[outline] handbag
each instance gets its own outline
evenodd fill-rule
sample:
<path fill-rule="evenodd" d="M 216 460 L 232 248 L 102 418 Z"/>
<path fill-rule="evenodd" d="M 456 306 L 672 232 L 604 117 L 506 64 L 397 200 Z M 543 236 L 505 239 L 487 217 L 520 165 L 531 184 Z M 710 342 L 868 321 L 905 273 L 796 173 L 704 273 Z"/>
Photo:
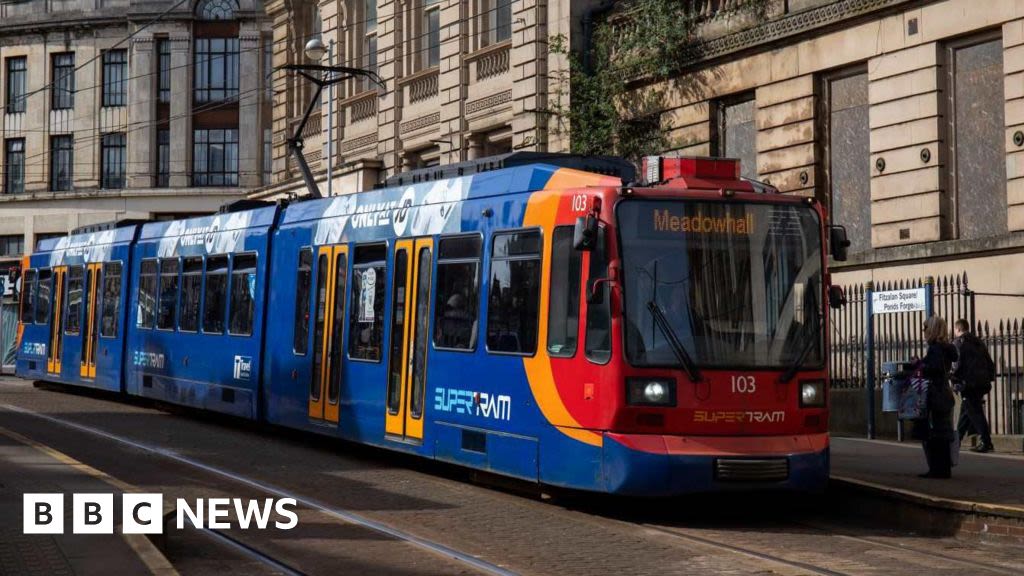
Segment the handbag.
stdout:
<path fill-rule="evenodd" d="M 922 372 L 919 368 L 913 374 L 907 383 L 900 391 L 899 407 L 897 413 L 898 420 L 914 420 L 926 418 L 928 413 L 928 397 L 931 381 L 923 376 Z"/>

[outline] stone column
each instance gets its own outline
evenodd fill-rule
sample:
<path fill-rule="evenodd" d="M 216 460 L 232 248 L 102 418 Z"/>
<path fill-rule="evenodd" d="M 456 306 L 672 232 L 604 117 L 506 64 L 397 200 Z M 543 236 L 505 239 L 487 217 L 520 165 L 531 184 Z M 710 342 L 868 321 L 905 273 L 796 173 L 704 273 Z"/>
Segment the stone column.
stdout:
<path fill-rule="evenodd" d="M 154 55 L 155 47 L 152 35 L 134 38 L 131 45 L 130 60 L 131 79 L 129 87 L 129 124 L 132 128 L 127 136 L 127 187 L 132 188 L 148 188 L 154 186 L 156 140 L 153 123 L 156 103 L 155 92 Z"/>
<path fill-rule="evenodd" d="M 404 4 L 394 0 L 381 0 L 378 4 L 378 61 L 380 65 L 378 71 L 386 86 L 386 92 L 378 101 L 378 142 L 377 155 L 383 163 L 384 177 L 395 174 L 400 168 L 401 159 L 398 147 L 398 124 L 401 118 L 401 91 L 397 85 L 403 63 L 398 14 Z"/>
<path fill-rule="evenodd" d="M 451 142 L 450 146 L 441 145 L 442 151 L 441 164 L 457 163 L 463 159 L 464 112 L 465 92 L 467 84 L 463 64 L 464 47 L 466 43 L 466 35 L 468 8 L 468 2 L 453 2 L 442 6 L 440 17 L 441 36 L 439 82 L 440 110 L 440 140 Z"/>
<path fill-rule="evenodd" d="M 543 0 L 512 0 L 512 45 L 510 61 L 513 76 L 513 150 L 546 151 L 546 135 L 538 121 L 538 111 L 546 107 L 546 62 L 543 58 L 546 53 L 547 35 L 546 20 L 547 2 Z"/>
<path fill-rule="evenodd" d="M 170 187 L 182 188 L 191 186 L 192 123 L 191 116 L 192 89 L 191 42 L 189 36 L 178 33 L 170 38 L 171 56 L 170 145 Z"/>
<path fill-rule="evenodd" d="M 248 21 L 241 23 L 239 55 L 239 186 L 245 188 L 254 188 L 260 186 L 262 170 L 259 160 L 263 141 L 259 87 L 264 86 L 261 80 L 260 65 L 261 52 L 259 48 L 260 33 L 258 24 Z"/>

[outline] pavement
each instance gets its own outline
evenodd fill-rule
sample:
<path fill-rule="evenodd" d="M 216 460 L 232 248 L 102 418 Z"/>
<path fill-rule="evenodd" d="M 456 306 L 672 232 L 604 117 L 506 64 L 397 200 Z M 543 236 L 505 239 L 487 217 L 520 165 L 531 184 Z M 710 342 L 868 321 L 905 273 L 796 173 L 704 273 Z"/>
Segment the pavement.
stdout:
<path fill-rule="evenodd" d="M 1024 518 L 1024 456 L 999 454 L 979 454 L 962 450 L 952 478 L 947 480 L 920 478 L 916 475 L 928 470 L 920 443 L 912 442 L 903 443 L 840 437 L 832 437 L 832 479 L 848 480 L 911 496 L 916 495 L 943 501 L 950 506 L 961 508 L 966 504 L 993 513 L 1004 512 L 1008 515 Z"/>
<path fill-rule="evenodd" d="M 115 493 L 114 503 L 120 503 L 122 487 L 104 474 L 65 455 L 0 426 L 0 517 L 18 520 L 0 525 L 0 575 L 17 574 L 38 575 L 107 574 L 157 574 L 163 576 L 176 576 L 177 572 L 152 543 L 143 535 L 124 535 L 115 527 L 114 534 L 72 535 L 72 508 L 71 493 Z M 22 534 L 23 493 L 64 493 L 64 534 Z M 120 525 L 120 506 L 117 506 L 114 525 Z"/>

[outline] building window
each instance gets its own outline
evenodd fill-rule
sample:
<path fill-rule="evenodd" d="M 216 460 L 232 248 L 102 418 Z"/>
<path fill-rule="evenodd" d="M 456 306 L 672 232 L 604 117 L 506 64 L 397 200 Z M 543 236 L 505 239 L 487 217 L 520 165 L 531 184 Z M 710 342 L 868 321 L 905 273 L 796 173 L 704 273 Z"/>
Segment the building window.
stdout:
<path fill-rule="evenodd" d="M 54 110 L 70 109 L 74 108 L 75 76 L 75 53 L 52 54 L 52 74 L 51 105 Z"/>
<path fill-rule="evenodd" d="M 122 106 L 126 105 L 126 87 L 128 68 L 127 51 L 122 49 L 104 51 L 103 58 L 103 85 L 102 106 L 107 107 Z"/>
<path fill-rule="evenodd" d="M 753 93 L 749 93 L 715 102 L 715 114 L 713 120 L 712 156 L 716 156 L 739 159 L 741 164 L 741 176 L 753 179 L 757 177 L 756 135 L 757 131 L 755 120 L 756 105 Z"/>
<path fill-rule="evenodd" d="M 27 75 L 27 57 L 13 57 L 6 60 L 6 76 L 7 80 L 6 89 L 6 107 L 5 109 L 8 114 L 25 112 L 26 75 Z"/>
<path fill-rule="evenodd" d="M 6 194 L 16 194 L 24 192 L 25 162 L 25 140 L 22 138 L 8 139 L 5 141 L 4 170 L 4 187 L 3 192 Z"/>
<path fill-rule="evenodd" d="M 237 3 L 231 0 L 204 0 L 196 6 L 196 15 L 203 20 L 229 20 L 233 19 L 238 7 Z"/>
<path fill-rule="evenodd" d="M 493 239 L 488 296 L 487 349 L 491 352 L 531 355 L 536 350 L 540 293 L 541 255 L 542 240 L 539 230 L 509 232 L 496 234 Z"/>
<path fill-rule="evenodd" d="M 824 149 L 821 155 L 823 159 L 823 185 L 831 223 L 845 226 L 849 234 L 851 252 L 862 252 L 871 249 L 870 145 L 868 78 L 866 69 L 859 67 L 829 74 L 822 79 L 822 102 L 828 109 L 818 116 L 826 124 L 822 128 Z"/>
<path fill-rule="evenodd" d="M 24 235 L 4 235 L 0 237 L 0 257 L 21 257 L 24 253 Z"/>
<path fill-rule="evenodd" d="M 193 186 L 238 186 L 238 129 L 228 130 L 194 130 L 194 161 Z"/>
<path fill-rule="evenodd" d="M 195 101 L 199 103 L 223 101 L 238 97 L 239 75 L 238 71 L 239 61 L 239 38 L 201 38 L 196 40 L 195 63 Z"/>
<path fill-rule="evenodd" d="M 478 48 L 493 44 L 503 42 L 511 38 L 512 9 L 512 0 L 479 0 L 480 13 L 477 22 Z"/>
<path fill-rule="evenodd" d="M 164 188 L 169 187 L 170 163 L 170 131 L 167 129 L 159 129 L 157 133 L 157 187 Z"/>
<path fill-rule="evenodd" d="M 1003 48 L 1000 36 L 996 34 L 965 39 L 947 45 L 949 82 L 947 114 L 950 124 L 948 164 L 954 215 L 952 222 L 955 228 L 950 235 L 966 239 L 989 237 L 1007 233 L 1007 205 L 1006 186 L 1003 63 Z"/>
<path fill-rule="evenodd" d="M 72 189 L 73 181 L 73 137 L 69 135 L 51 136 L 50 182 L 50 191 L 68 191 Z"/>
<path fill-rule="evenodd" d="M 273 71 L 273 42 L 272 37 L 264 37 L 263 42 L 263 80 L 265 84 L 265 98 L 267 102 L 273 103 L 273 84 L 271 75 Z"/>
<path fill-rule="evenodd" d="M 362 43 L 362 66 L 364 69 L 377 72 L 377 47 L 378 43 L 377 28 L 377 0 L 364 0 L 365 28 Z M 372 90 L 373 84 L 369 79 L 364 77 L 359 80 L 361 90 Z"/>
<path fill-rule="evenodd" d="M 440 0 L 423 0 L 423 6 L 421 44 L 420 49 L 424 69 L 438 66 L 440 61 Z"/>
<path fill-rule="evenodd" d="M 166 38 L 157 39 L 157 44 L 158 58 L 157 62 L 158 70 L 158 79 L 159 101 L 162 103 L 169 103 L 171 92 L 171 57 L 170 40 Z"/>
<path fill-rule="evenodd" d="M 122 189 L 125 185 L 126 137 L 124 133 L 103 134 L 101 146 L 102 158 L 101 172 L 102 176 L 101 187 L 107 189 Z"/>
<path fill-rule="evenodd" d="M 480 263 L 482 252 L 482 238 L 478 235 L 443 238 L 439 239 L 437 270 L 437 294 L 435 307 L 434 336 L 434 348 L 471 351 L 475 349 L 478 332 L 479 289 Z"/>

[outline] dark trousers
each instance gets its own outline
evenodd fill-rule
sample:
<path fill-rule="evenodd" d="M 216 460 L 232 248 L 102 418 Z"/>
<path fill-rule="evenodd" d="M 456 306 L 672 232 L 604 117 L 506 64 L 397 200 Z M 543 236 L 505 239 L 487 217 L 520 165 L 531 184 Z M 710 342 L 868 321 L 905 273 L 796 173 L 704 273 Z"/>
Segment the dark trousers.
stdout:
<path fill-rule="evenodd" d="M 942 476 L 950 476 L 952 466 L 951 443 L 953 438 L 952 415 L 948 412 L 930 411 L 928 418 L 914 420 L 911 432 L 912 438 L 921 440 L 930 474 Z"/>
<path fill-rule="evenodd" d="M 992 442 L 990 430 L 983 408 L 983 397 L 974 395 L 964 394 L 962 398 L 961 408 L 957 426 L 957 431 L 961 441 L 967 433 L 972 430 L 981 436 L 981 441 L 984 446 L 991 446 Z"/>

